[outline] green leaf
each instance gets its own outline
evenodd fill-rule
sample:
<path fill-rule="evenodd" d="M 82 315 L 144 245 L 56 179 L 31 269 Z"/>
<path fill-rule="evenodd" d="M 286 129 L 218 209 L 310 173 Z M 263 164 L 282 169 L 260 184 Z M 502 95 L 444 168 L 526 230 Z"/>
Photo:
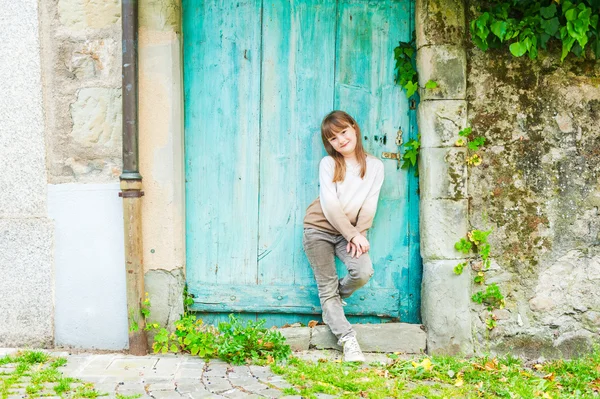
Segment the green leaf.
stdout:
<path fill-rule="evenodd" d="M 404 86 L 406 90 L 406 94 L 407 98 L 409 98 L 413 96 L 416 92 L 418 88 L 418 83 L 416 82 L 409 82 Z"/>
<path fill-rule="evenodd" d="M 467 127 L 459 131 L 459 136 L 463 137 L 467 137 L 472 133 L 472 129 L 471 127 Z"/>
<path fill-rule="evenodd" d="M 457 275 L 461 275 L 463 272 L 464 268 L 466 265 L 466 263 L 460 263 L 454 267 L 453 272 Z"/>
<path fill-rule="evenodd" d="M 430 80 L 425 84 L 425 88 L 428 89 L 434 89 L 438 87 L 438 83 L 436 81 Z"/>
<path fill-rule="evenodd" d="M 564 39 L 563 40 L 562 52 L 561 57 L 561 62 L 564 61 L 564 60 L 570 51 L 572 47 L 575 42 L 575 39 L 571 37 L 568 37 Z"/>
<path fill-rule="evenodd" d="M 509 49 L 512 54 L 516 57 L 520 57 L 525 54 L 526 50 L 527 52 L 527 47 L 524 43 L 520 42 L 515 42 L 510 45 Z"/>
<path fill-rule="evenodd" d="M 573 4 L 569 1 L 565 1 L 563 2 L 562 3 L 562 10 L 563 14 L 568 10 L 572 8 L 573 8 Z"/>
<path fill-rule="evenodd" d="M 472 39 L 473 41 L 477 46 L 479 48 L 483 51 L 485 51 L 487 50 L 489 46 L 488 47 L 487 41 L 482 40 L 481 38 L 477 36 L 473 36 Z"/>
<path fill-rule="evenodd" d="M 541 15 L 545 18 L 548 19 L 554 17 L 556 14 L 557 8 L 556 10 L 556 6 L 553 2 L 550 6 L 546 7 L 542 7 L 540 10 Z"/>
<path fill-rule="evenodd" d="M 572 22 L 576 20 L 578 15 L 577 9 L 573 8 L 571 9 L 570 9 L 565 13 L 565 17 L 567 20 Z"/>
<path fill-rule="evenodd" d="M 547 20 L 542 20 L 540 24 L 545 33 L 551 36 L 554 36 L 559 29 L 560 25 L 559 19 L 557 17 Z"/>
<path fill-rule="evenodd" d="M 508 26 L 507 22 L 503 21 L 495 21 L 490 27 L 491 31 L 502 41 L 504 41 L 507 31 Z"/>

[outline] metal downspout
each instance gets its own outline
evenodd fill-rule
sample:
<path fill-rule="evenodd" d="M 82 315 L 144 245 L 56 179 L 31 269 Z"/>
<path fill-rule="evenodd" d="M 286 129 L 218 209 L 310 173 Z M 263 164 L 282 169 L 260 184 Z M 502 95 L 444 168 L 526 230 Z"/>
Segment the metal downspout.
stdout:
<path fill-rule="evenodd" d="M 142 217 L 141 198 L 144 194 L 142 190 L 142 177 L 139 172 L 138 123 L 138 0 L 122 0 L 122 97 L 123 119 L 123 172 L 120 177 L 120 186 L 122 191 L 118 195 L 123 198 L 123 207 L 126 273 L 127 305 L 129 333 L 129 353 L 136 355 L 147 355 L 147 340 L 145 330 L 145 320 L 141 312 L 141 308 L 145 293 L 142 236 Z"/>

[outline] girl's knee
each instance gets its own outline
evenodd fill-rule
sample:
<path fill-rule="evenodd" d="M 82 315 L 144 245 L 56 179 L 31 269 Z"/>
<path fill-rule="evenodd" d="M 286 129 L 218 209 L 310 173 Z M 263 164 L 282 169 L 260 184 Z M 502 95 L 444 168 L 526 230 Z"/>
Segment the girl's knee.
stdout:
<path fill-rule="evenodd" d="M 361 285 L 361 286 L 366 284 L 374 274 L 374 270 L 370 264 L 365 267 L 358 269 L 353 270 L 349 273 L 352 279 L 353 280 L 357 283 Z"/>

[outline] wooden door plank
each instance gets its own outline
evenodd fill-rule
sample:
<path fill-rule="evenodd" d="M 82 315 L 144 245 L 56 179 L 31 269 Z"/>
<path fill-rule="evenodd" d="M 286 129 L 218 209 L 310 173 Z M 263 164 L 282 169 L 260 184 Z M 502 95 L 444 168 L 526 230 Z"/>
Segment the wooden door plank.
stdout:
<path fill-rule="evenodd" d="M 260 64 L 261 0 L 226 2 L 215 0 L 184 0 L 184 58 L 186 169 L 187 280 L 190 285 L 200 287 L 204 284 L 256 283 L 257 276 L 258 176 L 260 89 Z"/>
<path fill-rule="evenodd" d="M 250 312 L 265 313 L 274 312 L 292 314 L 320 314 L 321 310 L 318 299 L 316 286 L 299 287 L 294 285 L 229 285 L 225 288 L 221 285 L 209 285 L 205 284 L 191 308 L 196 311 L 205 312 Z M 364 288 L 355 294 L 345 307 L 344 310 L 347 315 L 372 315 L 392 317 L 398 317 L 398 305 L 399 297 L 398 289 L 394 288 Z M 190 289 L 191 293 L 198 294 L 197 289 Z"/>
<path fill-rule="evenodd" d="M 420 255 L 420 239 L 419 210 L 418 177 L 412 172 L 412 168 L 408 176 L 408 199 L 409 203 L 408 207 L 409 219 L 408 217 L 409 240 L 409 262 L 410 266 L 404 290 L 408 294 L 404 301 L 401 294 L 400 318 L 404 321 L 410 323 L 421 323 L 421 317 L 420 311 L 421 299 L 422 267 L 422 259 Z M 418 134 L 417 115 L 416 111 L 418 105 L 409 111 L 409 122 L 410 126 L 408 135 L 410 139 L 418 140 Z M 410 31 L 414 33 L 414 12 L 415 2 L 410 0 Z"/>
<path fill-rule="evenodd" d="M 335 44 L 335 2 L 327 0 L 297 0 L 293 1 L 269 1 L 264 3 L 263 31 L 262 104 L 260 170 L 259 253 L 259 283 L 264 285 L 296 283 L 298 287 L 316 284 L 302 248 L 303 221 L 306 207 L 318 196 L 318 162 L 325 154 L 320 137 L 320 121 L 332 108 Z"/>
<path fill-rule="evenodd" d="M 408 103 L 403 92 L 394 82 L 394 65 L 393 50 L 400 40 L 410 41 L 411 35 L 409 21 L 411 4 L 407 1 L 378 1 L 340 0 L 338 17 L 335 105 L 355 116 L 362 130 L 363 140 L 368 152 L 380 158 L 382 152 L 398 152 L 400 148 L 396 144 L 398 129 L 402 130 L 403 139 L 407 140 L 409 123 Z M 399 170 L 395 160 L 383 160 L 386 178 L 380 196 L 377 214 L 369 237 L 371 244 L 371 255 L 376 273 L 370 282 L 369 287 L 405 289 L 404 276 L 410 266 L 408 254 L 408 212 L 406 171 Z"/>

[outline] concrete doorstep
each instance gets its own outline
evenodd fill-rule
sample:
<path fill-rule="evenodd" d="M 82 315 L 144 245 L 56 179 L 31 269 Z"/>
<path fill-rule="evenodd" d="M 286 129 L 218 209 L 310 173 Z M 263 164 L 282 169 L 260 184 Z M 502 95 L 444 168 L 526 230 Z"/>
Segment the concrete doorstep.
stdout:
<path fill-rule="evenodd" d="M 388 353 L 399 352 L 405 354 L 419 354 L 425 352 L 427 335 L 421 325 L 402 323 L 386 323 L 384 324 L 357 324 L 353 326 L 357 334 L 357 338 L 362 350 L 368 352 Z M 319 325 L 312 328 L 308 327 L 295 327 L 281 328 L 280 330 L 293 351 L 306 351 L 310 349 L 332 349 L 341 350 L 341 346 L 337 345 L 337 340 L 327 325 Z"/>

